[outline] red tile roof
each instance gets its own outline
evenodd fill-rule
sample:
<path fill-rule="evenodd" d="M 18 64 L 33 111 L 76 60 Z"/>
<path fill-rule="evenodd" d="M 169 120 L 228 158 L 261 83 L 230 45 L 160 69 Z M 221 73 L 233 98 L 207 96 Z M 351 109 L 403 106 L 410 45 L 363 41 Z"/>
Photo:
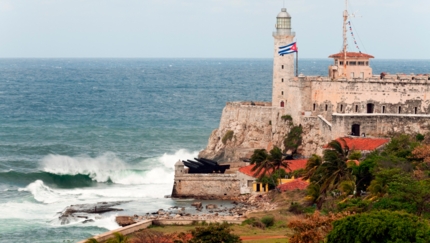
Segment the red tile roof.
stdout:
<path fill-rule="evenodd" d="M 355 52 L 347 52 L 347 58 L 374 58 L 374 56 L 368 54 Z M 335 54 L 329 56 L 329 58 L 342 58 L 344 57 L 344 53 L 342 52 Z"/>
<path fill-rule="evenodd" d="M 375 138 L 368 138 L 358 137 L 354 138 L 350 137 L 345 137 L 343 138 L 339 138 L 335 139 L 338 141 L 344 146 L 343 140 L 345 141 L 350 150 L 368 151 L 372 151 L 389 142 L 389 139 Z M 328 144 L 323 147 L 325 148 L 329 148 Z"/>
<path fill-rule="evenodd" d="M 296 189 L 301 190 L 303 190 L 307 188 L 310 183 L 300 178 L 280 185 L 278 187 L 282 192 L 296 190 Z"/>
<path fill-rule="evenodd" d="M 301 159 L 303 160 L 286 160 L 287 163 L 288 161 L 289 166 L 288 166 L 289 168 L 285 171 L 287 172 L 291 172 L 296 170 L 303 169 L 306 167 L 307 160 L 305 159 Z M 255 165 L 250 165 L 243 167 L 239 168 L 239 171 L 242 173 L 252 177 L 255 177 L 254 174 L 255 171 L 251 171 L 254 166 Z M 285 167 L 282 167 L 280 168 L 285 170 Z M 259 176 L 258 174 L 257 178 Z"/>

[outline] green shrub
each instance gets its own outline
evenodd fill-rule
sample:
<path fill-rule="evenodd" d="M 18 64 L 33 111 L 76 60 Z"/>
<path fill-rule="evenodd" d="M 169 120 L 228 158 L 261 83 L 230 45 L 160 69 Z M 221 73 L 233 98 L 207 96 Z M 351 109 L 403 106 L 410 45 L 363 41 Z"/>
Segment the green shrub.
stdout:
<path fill-rule="evenodd" d="M 232 130 L 228 130 L 225 135 L 224 135 L 222 139 L 222 142 L 224 145 L 228 142 L 226 141 L 231 141 L 234 135 L 234 132 Z"/>
<path fill-rule="evenodd" d="M 243 225 L 251 225 L 258 220 L 254 217 L 250 217 L 252 218 L 249 218 L 243 221 L 242 224 Z"/>
<path fill-rule="evenodd" d="M 281 116 L 281 119 L 284 121 L 288 121 L 292 122 L 292 118 L 291 115 L 285 115 Z"/>
<path fill-rule="evenodd" d="M 302 132 L 303 134 L 302 126 L 296 126 L 292 127 L 286 138 L 284 140 L 284 145 L 286 150 L 288 150 L 290 149 L 295 151 L 301 145 L 302 141 Z"/>
<path fill-rule="evenodd" d="M 191 231 L 193 238 L 188 243 L 217 243 L 221 242 L 236 243 L 242 242 L 239 236 L 232 234 L 228 224 L 225 222 L 221 224 L 218 223 L 214 224 L 209 224 L 209 226 L 202 227 L 198 227 Z"/>
<path fill-rule="evenodd" d="M 295 202 L 292 202 L 288 210 L 290 212 L 297 215 L 297 214 L 301 214 L 304 213 L 304 206 L 299 203 Z"/>
<path fill-rule="evenodd" d="M 382 211 L 375 211 L 368 213 L 356 214 L 333 222 L 333 230 L 327 235 L 327 243 L 342 242 L 368 242 L 389 243 L 426 242 L 430 242 L 430 228 L 428 222 L 421 219 L 413 215 L 401 212 L 393 212 L 384 210 Z"/>
<path fill-rule="evenodd" d="M 270 227 L 274 225 L 275 221 L 273 216 L 269 215 L 268 216 L 264 216 L 261 220 L 261 221 L 266 227 Z"/>
<path fill-rule="evenodd" d="M 425 136 L 419 133 L 416 135 L 416 140 L 421 142 L 422 141 L 425 139 Z"/>
<path fill-rule="evenodd" d="M 264 229 L 266 228 L 264 224 L 260 221 L 256 221 L 252 223 L 252 226 L 258 228 L 265 230 Z"/>

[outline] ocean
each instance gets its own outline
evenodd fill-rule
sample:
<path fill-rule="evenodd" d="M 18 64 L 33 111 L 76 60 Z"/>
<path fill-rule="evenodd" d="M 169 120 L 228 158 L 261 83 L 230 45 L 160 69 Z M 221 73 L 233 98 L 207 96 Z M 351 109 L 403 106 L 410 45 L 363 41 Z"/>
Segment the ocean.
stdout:
<path fill-rule="evenodd" d="M 227 101 L 271 101 L 272 59 L 0 59 L 0 242 L 75 242 L 118 227 L 114 220 L 116 215 L 143 214 L 176 205 L 190 205 L 163 197 L 171 193 L 173 178 L 173 165 L 177 160 L 194 158 L 205 147 L 210 134 L 218 125 L 222 109 Z M 119 206 L 123 211 L 93 216 L 94 222 L 84 223 L 79 220 L 66 225 L 61 225 L 57 215 L 68 205 L 111 201 L 129 201 Z M 396 73 L 430 73 L 430 60 L 376 60 L 371 63 L 375 74 L 383 72 Z M 332 61 L 328 59 L 302 59 L 299 63 L 299 73 L 326 76 L 328 67 Z"/>

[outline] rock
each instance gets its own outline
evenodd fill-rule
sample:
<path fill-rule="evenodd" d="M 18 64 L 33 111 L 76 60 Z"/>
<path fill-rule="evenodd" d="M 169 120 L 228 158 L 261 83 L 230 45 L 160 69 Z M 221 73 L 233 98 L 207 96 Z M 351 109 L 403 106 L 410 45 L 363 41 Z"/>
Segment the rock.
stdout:
<path fill-rule="evenodd" d="M 88 219 L 88 214 L 100 214 L 112 211 L 122 211 L 122 209 L 113 208 L 113 207 L 129 201 L 117 201 L 115 202 L 100 202 L 93 204 L 81 204 L 73 205 L 66 207 L 63 211 L 59 213 L 59 220 L 62 225 L 68 224 L 72 222 L 77 221 L 81 218 Z"/>
<path fill-rule="evenodd" d="M 89 219 L 85 220 L 81 223 L 85 224 L 90 222 L 94 222 L 94 220 L 92 219 Z"/>
<path fill-rule="evenodd" d="M 208 204 L 207 206 L 206 204 L 206 209 L 214 209 L 218 208 L 217 205 L 213 204 Z"/>
<path fill-rule="evenodd" d="M 117 216 L 116 218 L 116 222 L 119 223 L 117 224 L 123 227 L 126 226 L 136 223 L 136 222 L 133 217 L 127 216 Z"/>
<path fill-rule="evenodd" d="M 159 209 L 157 212 L 158 215 L 165 215 L 166 213 L 163 209 Z"/>
<path fill-rule="evenodd" d="M 200 202 L 195 202 L 191 204 L 191 206 L 195 206 L 197 208 L 202 208 L 202 203 Z"/>

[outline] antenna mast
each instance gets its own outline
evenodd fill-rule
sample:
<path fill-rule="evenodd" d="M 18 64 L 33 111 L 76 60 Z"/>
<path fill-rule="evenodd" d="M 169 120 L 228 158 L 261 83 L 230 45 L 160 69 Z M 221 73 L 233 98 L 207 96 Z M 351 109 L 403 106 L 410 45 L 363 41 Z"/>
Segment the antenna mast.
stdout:
<path fill-rule="evenodd" d="M 346 68 L 347 50 L 348 45 L 347 36 L 347 29 L 348 11 L 348 0 L 345 0 L 345 8 L 343 16 L 344 21 L 343 26 L 343 45 L 344 63 L 344 71 L 343 73 L 346 78 Z"/>

